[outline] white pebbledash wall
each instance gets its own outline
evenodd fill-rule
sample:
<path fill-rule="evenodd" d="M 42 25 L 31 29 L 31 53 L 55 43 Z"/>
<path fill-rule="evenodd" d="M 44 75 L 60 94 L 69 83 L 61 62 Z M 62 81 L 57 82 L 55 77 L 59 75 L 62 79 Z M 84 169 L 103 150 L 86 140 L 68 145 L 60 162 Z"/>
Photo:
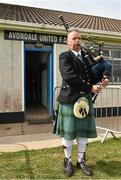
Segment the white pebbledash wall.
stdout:
<path fill-rule="evenodd" d="M 21 41 L 16 41 L 4 40 L 4 33 L 2 32 L 0 32 L 0 112 L 20 112 L 23 110 L 24 106 L 22 99 L 23 97 L 22 92 L 23 94 L 22 85 L 22 68 L 23 62 L 22 64 L 23 58 L 23 42 Z"/>

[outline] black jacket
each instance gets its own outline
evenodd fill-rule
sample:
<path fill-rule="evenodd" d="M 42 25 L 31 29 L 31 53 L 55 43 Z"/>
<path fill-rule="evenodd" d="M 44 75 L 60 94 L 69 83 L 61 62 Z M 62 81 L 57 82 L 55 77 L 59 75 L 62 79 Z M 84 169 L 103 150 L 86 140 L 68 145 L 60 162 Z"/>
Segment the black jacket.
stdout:
<path fill-rule="evenodd" d="M 73 52 L 69 50 L 59 55 L 59 68 L 62 78 L 62 85 L 59 96 L 58 97 L 58 101 L 62 103 L 66 103 L 68 104 L 75 103 L 80 96 L 80 92 L 82 91 L 86 93 L 86 94 L 90 93 L 92 88 L 91 77 L 91 72 L 90 68 L 89 63 L 84 56 L 83 50 L 82 52 L 82 56 L 84 63 L 81 62 Z"/>

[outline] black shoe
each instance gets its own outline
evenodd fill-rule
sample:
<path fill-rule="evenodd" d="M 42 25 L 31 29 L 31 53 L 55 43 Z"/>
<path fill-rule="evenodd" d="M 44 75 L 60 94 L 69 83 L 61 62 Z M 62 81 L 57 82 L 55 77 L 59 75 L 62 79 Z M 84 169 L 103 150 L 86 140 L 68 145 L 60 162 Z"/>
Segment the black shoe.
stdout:
<path fill-rule="evenodd" d="M 77 162 L 77 168 L 81 170 L 86 176 L 90 176 L 94 174 L 93 173 L 91 169 L 86 165 L 85 164 L 83 160 L 82 162 L 78 163 L 80 162 Z"/>
<path fill-rule="evenodd" d="M 73 175 L 73 171 L 72 164 L 66 157 L 64 160 L 64 170 L 65 174 L 69 177 Z"/>

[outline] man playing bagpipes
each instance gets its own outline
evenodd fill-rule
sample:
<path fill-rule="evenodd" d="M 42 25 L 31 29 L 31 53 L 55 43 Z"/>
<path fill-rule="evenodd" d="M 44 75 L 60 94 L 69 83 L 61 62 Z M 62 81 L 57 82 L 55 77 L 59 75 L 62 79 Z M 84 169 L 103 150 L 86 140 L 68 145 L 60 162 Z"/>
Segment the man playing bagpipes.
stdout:
<path fill-rule="evenodd" d="M 67 42 L 69 50 L 60 54 L 59 59 L 59 68 L 62 79 L 62 84 L 58 98 L 59 105 L 58 108 L 57 124 L 55 133 L 61 137 L 62 137 L 62 143 L 64 151 L 65 158 L 64 159 L 64 171 L 67 176 L 73 176 L 73 169 L 71 155 L 73 142 L 76 140 L 78 149 L 77 156 L 77 161 L 76 165 L 78 169 L 82 171 L 86 175 L 90 177 L 93 173 L 92 169 L 86 165 L 85 158 L 86 147 L 88 142 L 88 138 L 94 138 L 97 136 L 95 120 L 94 115 L 94 110 L 92 100 L 92 94 L 98 94 L 101 90 L 101 85 L 97 84 L 100 80 L 102 86 L 105 87 L 109 84 L 108 78 L 103 78 L 103 74 L 105 69 L 101 68 L 103 72 L 96 70 L 96 74 L 94 71 L 95 68 L 93 63 L 91 66 L 89 61 L 88 61 L 84 51 L 80 46 L 81 42 L 80 32 L 75 29 L 68 31 L 67 37 Z M 76 113 L 74 113 L 74 104 L 81 98 L 88 100 L 85 104 L 83 101 L 83 105 L 80 111 L 81 117 L 76 117 Z M 83 107 L 87 102 L 89 110 Z M 102 75 L 99 78 L 98 73 Z M 101 69 L 98 66 L 97 69 Z"/>

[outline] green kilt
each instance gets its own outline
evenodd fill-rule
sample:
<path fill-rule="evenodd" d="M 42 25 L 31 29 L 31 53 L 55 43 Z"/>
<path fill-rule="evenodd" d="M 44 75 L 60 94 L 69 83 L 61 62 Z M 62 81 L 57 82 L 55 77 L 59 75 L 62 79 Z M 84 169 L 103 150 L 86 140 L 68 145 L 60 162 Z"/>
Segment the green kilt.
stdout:
<path fill-rule="evenodd" d="M 73 108 L 74 104 L 63 104 L 59 103 L 58 116 L 57 121 L 56 134 L 61 136 L 68 140 L 72 140 L 76 138 L 76 137 L 80 137 L 93 138 L 97 137 L 96 126 L 94 115 L 94 109 L 93 107 L 91 94 L 85 97 L 89 100 L 89 114 L 84 118 L 80 119 L 75 117 L 73 113 Z"/>

